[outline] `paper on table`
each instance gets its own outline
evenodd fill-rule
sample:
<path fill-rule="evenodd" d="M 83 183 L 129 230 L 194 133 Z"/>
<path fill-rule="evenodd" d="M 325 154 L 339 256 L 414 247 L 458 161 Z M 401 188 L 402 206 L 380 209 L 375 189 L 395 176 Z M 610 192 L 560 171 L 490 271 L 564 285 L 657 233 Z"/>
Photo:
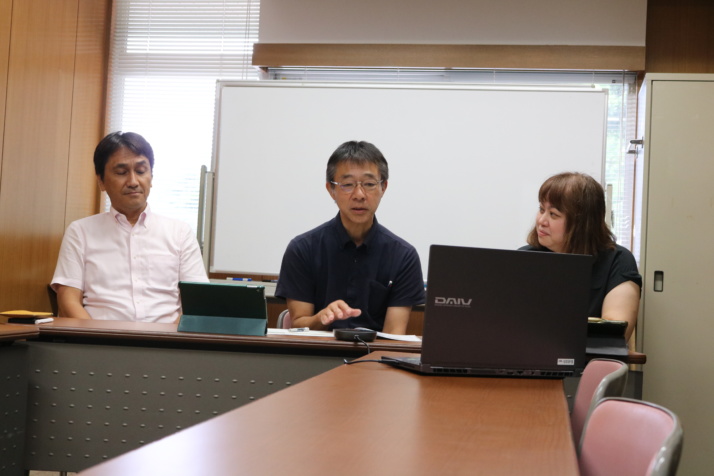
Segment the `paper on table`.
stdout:
<path fill-rule="evenodd" d="M 287 335 L 299 337 L 333 337 L 333 331 L 308 330 L 300 330 L 298 331 L 287 329 L 268 328 L 267 335 Z M 418 336 L 412 335 L 400 335 L 378 332 L 377 336 L 382 338 L 401 341 L 412 342 L 421 342 L 421 340 Z"/>
<path fill-rule="evenodd" d="M 378 332 L 377 335 L 378 337 L 388 339 L 401 341 L 412 342 L 421 342 L 421 338 L 415 335 L 399 335 L 386 333 L 382 332 Z"/>
<path fill-rule="evenodd" d="M 296 332 L 289 329 L 268 328 L 267 333 L 269 335 L 288 335 L 298 337 L 333 337 L 333 333 L 330 331 L 308 330 L 307 331 L 301 330 Z"/>

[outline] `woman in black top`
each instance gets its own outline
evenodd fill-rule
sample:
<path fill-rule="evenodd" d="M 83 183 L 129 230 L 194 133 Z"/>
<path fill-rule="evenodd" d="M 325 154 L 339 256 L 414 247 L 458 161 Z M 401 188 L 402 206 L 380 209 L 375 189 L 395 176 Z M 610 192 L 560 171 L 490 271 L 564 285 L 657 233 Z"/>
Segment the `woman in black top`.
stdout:
<path fill-rule="evenodd" d="M 538 191 L 539 207 L 534 227 L 528 235 L 528 246 L 520 249 L 566 253 L 588 254 L 593 256 L 589 316 L 627 322 L 626 339 L 630 337 L 636 325 L 642 282 L 634 257 L 627 249 L 615 243 L 615 239 L 605 221 L 605 200 L 603 187 L 590 176 L 578 173 L 561 173 L 546 180 Z"/>

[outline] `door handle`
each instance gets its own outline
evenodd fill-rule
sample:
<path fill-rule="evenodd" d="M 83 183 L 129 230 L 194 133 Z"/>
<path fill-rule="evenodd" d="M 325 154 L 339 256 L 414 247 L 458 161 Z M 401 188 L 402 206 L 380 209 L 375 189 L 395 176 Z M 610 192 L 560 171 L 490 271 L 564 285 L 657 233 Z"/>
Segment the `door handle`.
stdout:
<path fill-rule="evenodd" d="M 664 275 L 663 271 L 655 271 L 654 274 L 654 285 L 653 290 L 656 292 L 663 292 L 663 279 Z"/>

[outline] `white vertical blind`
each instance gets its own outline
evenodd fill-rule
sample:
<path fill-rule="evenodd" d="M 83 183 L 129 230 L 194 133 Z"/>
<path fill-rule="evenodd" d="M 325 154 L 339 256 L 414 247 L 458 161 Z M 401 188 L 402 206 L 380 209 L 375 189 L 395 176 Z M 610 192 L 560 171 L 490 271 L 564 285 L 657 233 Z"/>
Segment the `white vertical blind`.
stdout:
<path fill-rule="evenodd" d="M 155 153 L 154 181 L 149 201 L 154 212 L 181 219 L 196 227 L 200 170 L 202 165 L 211 166 L 216 79 L 257 79 L 257 70 L 251 65 L 253 44 L 258 41 L 260 0 L 113 0 L 113 23 L 110 58 L 107 132 L 119 130 L 140 133 L 151 143 Z"/>

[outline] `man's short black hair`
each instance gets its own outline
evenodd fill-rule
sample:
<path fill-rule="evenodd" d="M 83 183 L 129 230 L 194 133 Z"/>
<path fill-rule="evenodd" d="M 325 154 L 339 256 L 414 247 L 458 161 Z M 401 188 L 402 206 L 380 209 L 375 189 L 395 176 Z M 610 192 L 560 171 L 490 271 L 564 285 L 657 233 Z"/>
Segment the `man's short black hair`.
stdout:
<path fill-rule="evenodd" d="M 97 146 L 94 153 L 94 160 L 95 172 L 103 181 L 106 164 L 111 156 L 123 146 L 135 154 L 146 157 L 149 160 L 150 166 L 153 172 L 154 159 L 154 155 L 152 147 L 144 137 L 137 133 L 116 131 L 109 134 L 102 139 Z"/>
<path fill-rule="evenodd" d="M 375 164 L 378 168 L 380 175 L 379 180 L 387 181 L 389 173 L 387 161 L 379 149 L 371 143 L 364 141 L 349 141 L 340 145 L 333 153 L 328 161 L 326 172 L 326 180 L 330 182 L 334 181 L 336 170 L 339 164 L 345 162 L 352 162 L 360 164 L 369 163 Z"/>

